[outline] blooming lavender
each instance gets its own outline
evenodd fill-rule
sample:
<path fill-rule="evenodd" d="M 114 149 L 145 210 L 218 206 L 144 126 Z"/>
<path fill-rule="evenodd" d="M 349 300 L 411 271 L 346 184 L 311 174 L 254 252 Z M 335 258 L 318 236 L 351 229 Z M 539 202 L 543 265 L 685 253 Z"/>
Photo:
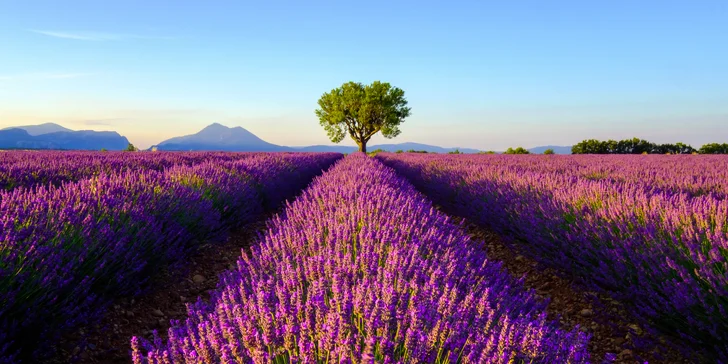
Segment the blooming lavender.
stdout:
<path fill-rule="evenodd" d="M 355 154 L 346 158 L 319 178 L 280 215 L 269 221 L 267 232 L 249 254 L 245 254 L 238 260 L 236 269 L 224 273 L 209 303 L 201 301 L 188 305 L 188 319 L 173 326 L 165 343 L 158 339 L 151 343 L 136 337 L 132 339 L 133 362 L 140 363 L 482 363 L 536 362 L 541 363 L 588 363 L 586 333 L 562 331 L 546 320 L 544 310 L 546 303 L 505 272 L 499 264 L 487 260 L 480 245 L 470 239 L 461 226 L 452 223 L 407 182 L 382 164 L 362 154 Z"/>
<path fill-rule="evenodd" d="M 5 151 L 0 153 L 0 190 L 11 190 L 15 188 L 30 188 L 36 186 L 59 185 L 64 182 L 74 182 L 101 174 L 110 174 L 130 170 L 151 170 L 160 171 L 173 166 L 189 166 L 212 160 L 216 163 L 241 161 L 250 157 L 259 158 L 259 153 L 187 152 L 166 152 L 144 153 L 106 152 L 28 151 Z"/>
<path fill-rule="evenodd" d="M 10 362 L 37 357 L 57 333 L 93 319 L 114 296 L 139 293 L 147 279 L 162 265 L 182 262 L 197 241 L 222 239 L 230 227 L 246 223 L 283 199 L 291 197 L 318 173 L 339 158 L 341 154 L 263 154 L 211 153 L 191 155 L 197 158 L 193 163 L 168 166 L 160 170 L 140 168 L 122 169 L 114 173 L 102 173 L 76 182 L 63 182 L 58 186 L 51 184 L 0 192 L 0 354 L 0 362 Z M 171 153 L 158 155 L 166 160 L 183 160 L 190 155 L 175 156 Z M 69 158 L 77 158 L 78 154 L 69 154 Z"/>
<path fill-rule="evenodd" d="M 588 287 L 609 294 L 632 309 L 641 324 L 679 338 L 683 342 L 717 360 L 728 361 L 728 203 L 726 199 L 728 158 L 716 156 L 450 156 L 379 154 L 379 159 L 405 176 L 422 191 L 449 210 L 500 232 L 525 253 L 578 279 Z"/>

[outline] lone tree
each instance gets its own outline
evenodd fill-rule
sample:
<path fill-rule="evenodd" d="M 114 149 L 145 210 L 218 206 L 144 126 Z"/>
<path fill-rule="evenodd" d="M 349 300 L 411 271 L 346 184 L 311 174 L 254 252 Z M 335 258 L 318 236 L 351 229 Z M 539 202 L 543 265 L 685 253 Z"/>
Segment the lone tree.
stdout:
<path fill-rule="evenodd" d="M 341 142 L 347 133 L 357 143 L 360 152 L 366 152 L 366 145 L 372 136 L 381 131 L 382 135 L 386 138 L 393 138 L 400 134 L 399 126 L 410 113 L 410 109 L 404 96 L 404 91 L 387 83 L 376 81 L 369 85 L 364 85 L 360 83 L 349 82 L 322 95 L 318 102 L 319 108 L 315 112 L 332 142 L 337 143 Z"/>

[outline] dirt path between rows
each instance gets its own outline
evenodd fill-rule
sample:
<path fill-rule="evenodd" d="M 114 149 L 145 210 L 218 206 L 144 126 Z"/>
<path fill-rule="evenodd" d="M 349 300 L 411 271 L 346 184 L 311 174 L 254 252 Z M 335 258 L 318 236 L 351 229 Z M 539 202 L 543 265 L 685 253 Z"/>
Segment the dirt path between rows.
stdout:
<path fill-rule="evenodd" d="M 93 363 L 131 363 L 130 340 L 134 335 L 152 339 L 152 330 L 157 330 L 160 336 L 165 339 L 172 319 L 184 321 L 187 317 L 185 303 L 195 301 L 199 298 L 207 300 L 211 291 L 216 288 L 220 273 L 233 267 L 243 250 L 247 250 L 265 228 L 265 222 L 274 214 L 270 214 L 256 222 L 231 233 L 227 241 L 223 243 L 201 245 L 196 253 L 188 259 L 188 269 L 183 273 L 164 270 L 154 280 L 148 294 L 136 297 L 124 297 L 115 301 L 107 312 L 97 324 L 80 328 L 74 332 L 64 336 L 57 346 L 59 354 L 44 362 L 49 364 L 72 363 L 88 364 Z M 589 347 L 592 363 L 601 363 L 608 353 L 614 353 L 617 363 L 695 363 L 697 360 L 687 360 L 663 338 L 651 336 L 629 320 L 630 316 L 621 304 L 603 296 L 579 290 L 569 281 L 559 276 L 554 270 L 541 267 L 538 263 L 511 250 L 495 232 L 466 222 L 464 226 L 475 239 L 484 242 L 489 259 L 500 261 L 511 274 L 517 277 L 525 276 L 525 285 L 536 290 L 539 295 L 551 299 L 548 311 L 550 318 L 559 320 L 563 326 L 570 329 L 579 325 L 580 329 L 593 335 Z M 463 221 L 455 216 L 455 221 Z"/>
<path fill-rule="evenodd" d="M 614 354 L 615 363 L 666 363 L 675 364 L 700 362 L 694 358 L 687 360 L 666 338 L 653 336 L 646 332 L 631 320 L 628 310 L 621 304 L 605 296 L 590 292 L 585 292 L 577 287 L 570 281 L 559 276 L 555 270 L 541 266 L 536 261 L 520 255 L 509 248 L 498 234 L 488 229 L 464 221 L 464 225 L 468 232 L 476 239 L 484 242 L 488 258 L 502 262 L 505 268 L 513 275 L 520 278 L 525 275 L 525 286 L 536 290 L 539 296 L 551 298 L 547 311 L 551 319 L 558 319 L 565 328 L 573 329 L 578 325 L 581 330 L 592 335 L 589 347 L 592 363 L 603 363 L 608 353 Z M 462 218 L 455 217 L 455 221 L 462 222 Z"/>
<path fill-rule="evenodd" d="M 187 317 L 185 303 L 195 301 L 199 298 L 208 301 L 210 292 L 216 288 L 220 274 L 224 271 L 232 268 L 240 256 L 243 249 L 248 249 L 256 239 L 259 233 L 265 230 L 265 222 L 275 214 L 269 214 L 254 223 L 233 231 L 225 243 L 207 244 L 201 245 L 196 253 L 187 259 L 185 272 L 164 270 L 155 277 L 151 287 L 146 295 L 134 297 L 124 297 L 116 300 L 97 324 L 80 328 L 74 332 L 66 335 L 59 342 L 57 355 L 45 362 L 56 364 L 65 363 L 110 363 L 131 363 L 130 342 L 132 336 L 142 336 L 151 340 L 153 330 L 157 330 L 161 338 L 166 339 L 171 320 L 184 321 Z"/>

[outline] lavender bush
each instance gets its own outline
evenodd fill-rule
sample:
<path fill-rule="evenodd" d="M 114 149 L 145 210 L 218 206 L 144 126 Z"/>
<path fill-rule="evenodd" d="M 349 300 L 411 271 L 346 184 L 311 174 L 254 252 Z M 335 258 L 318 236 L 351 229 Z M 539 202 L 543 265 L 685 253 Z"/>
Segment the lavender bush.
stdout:
<path fill-rule="evenodd" d="M 267 235 L 237 262 L 237 269 L 225 273 L 209 303 L 188 304 L 189 319 L 171 328 L 166 343 L 158 338 L 152 343 L 136 337 L 132 339 L 133 363 L 420 363 L 579 363 L 588 362 L 586 333 L 561 331 L 545 319 L 544 309 L 547 302 L 539 299 L 503 270 L 501 265 L 487 260 L 480 245 L 470 239 L 461 227 L 452 223 L 406 181 L 378 162 L 362 154 L 353 154 L 319 178 L 280 215 L 269 221 Z"/>
<path fill-rule="evenodd" d="M 405 176 L 430 197 L 450 210 L 476 222 L 493 228 L 509 238 L 523 252 L 578 279 L 589 287 L 611 295 L 617 300 L 629 305 L 642 324 L 676 337 L 715 360 L 728 361 L 728 202 L 725 198 L 728 158 L 717 156 L 545 156 L 516 157 L 508 156 L 452 156 L 379 154 L 379 159 Z"/>
<path fill-rule="evenodd" d="M 57 333 L 94 318 L 112 297 L 138 293 L 146 279 L 162 265 L 181 261 L 199 240 L 222 239 L 230 226 L 247 222 L 264 211 L 264 200 L 272 206 L 300 189 L 316 174 L 339 158 L 341 154 L 282 154 L 278 155 L 229 153 L 209 155 L 190 165 L 175 165 L 160 171 L 139 168 L 111 174 L 102 174 L 77 182 L 17 189 L 0 193 L 0 327 L 0 362 L 14 362 L 21 359 L 37 358 Z M 264 187 L 268 182 L 285 190 Z"/>
<path fill-rule="evenodd" d="M 166 152 L 144 153 L 110 152 L 72 152 L 50 151 L 5 151 L 0 153 L 0 190 L 11 190 L 15 188 L 53 185 L 58 186 L 64 182 L 72 182 L 77 181 L 101 174 L 110 174 L 130 170 L 153 170 L 160 171 L 173 166 L 189 166 L 211 160 L 217 163 L 233 161 L 239 161 L 252 157 L 257 158 L 257 153 L 185 152 Z"/>

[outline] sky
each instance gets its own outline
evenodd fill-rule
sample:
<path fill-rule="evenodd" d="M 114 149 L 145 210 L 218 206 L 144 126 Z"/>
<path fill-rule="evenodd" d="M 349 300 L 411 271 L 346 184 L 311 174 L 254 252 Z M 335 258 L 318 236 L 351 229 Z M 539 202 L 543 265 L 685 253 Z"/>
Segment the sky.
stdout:
<path fill-rule="evenodd" d="M 193 133 L 212 123 L 243 127 L 271 143 L 296 146 L 330 143 L 314 112 L 320 95 L 349 81 L 368 83 L 380 79 L 404 90 L 413 114 L 401 125 L 402 134 L 391 141 L 378 136 L 370 142 L 418 142 L 442 146 L 500 150 L 515 146 L 570 145 L 587 138 L 612 139 L 639 137 L 656 142 L 686 142 L 696 146 L 709 142 L 728 142 L 728 3 L 724 1 L 619 0 L 569 1 L 265 1 L 153 1 L 145 0 L 65 1 L 0 0 L 0 127 L 55 122 L 76 130 L 116 130 L 142 149 L 171 137 Z M 355 145 L 349 138 L 341 144 Z"/>

